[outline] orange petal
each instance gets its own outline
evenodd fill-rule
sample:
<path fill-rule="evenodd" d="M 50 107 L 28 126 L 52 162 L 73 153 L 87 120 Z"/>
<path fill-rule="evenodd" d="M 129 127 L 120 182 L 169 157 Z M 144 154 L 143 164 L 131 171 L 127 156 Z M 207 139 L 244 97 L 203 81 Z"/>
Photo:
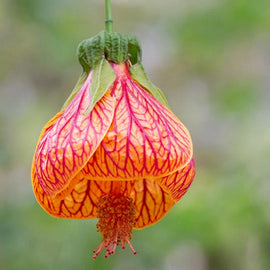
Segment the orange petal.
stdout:
<path fill-rule="evenodd" d="M 161 188 L 156 181 L 149 179 L 129 181 L 101 181 L 87 180 L 79 173 L 72 181 L 78 183 L 68 192 L 64 190 L 64 198 L 60 192 L 53 198 L 49 197 L 42 189 L 34 173 L 33 178 L 33 187 L 38 201 L 45 211 L 55 217 L 81 219 L 92 218 L 97 218 L 97 204 L 99 200 L 103 195 L 120 193 L 133 199 L 136 212 L 135 216 L 136 220 L 135 228 L 142 228 L 153 224 L 160 220 L 170 209 L 175 204 L 169 193 Z"/>
<path fill-rule="evenodd" d="M 163 218 L 165 214 L 169 211 L 174 204 L 174 202 L 171 198 L 170 194 L 161 188 L 155 180 L 149 179 L 142 180 L 138 180 L 134 182 L 134 187 L 130 193 L 130 197 L 133 198 L 134 203 L 136 211 L 136 223 L 135 228 L 140 229 L 153 224 L 157 222 Z"/>
<path fill-rule="evenodd" d="M 32 174 L 33 187 L 36 198 L 39 203 L 46 212 L 53 216 L 63 218 L 72 218 L 76 219 L 97 218 L 97 204 L 101 197 L 107 194 L 112 193 L 116 194 L 120 193 L 127 197 L 130 194 L 134 186 L 134 181 L 100 181 L 88 180 L 83 174 L 79 172 L 71 181 L 75 184 L 69 186 L 61 192 L 56 195 L 55 197 L 51 197 L 46 194 L 40 184 L 37 178 L 34 168 Z"/>
<path fill-rule="evenodd" d="M 72 181 L 77 183 L 72 187 L 68 187 L 68 191 L 66 190 L 57 194 L 56 196 L 52 198 L 45 193 L 38 180 L 34 172 L 33 177 L 33 187 L 35 195 L 37 200 L 44 210 L 54 217 L 65 218 L 78 218 L 76 219 L 92 218 L 96 217 L 96 204 L 98 200 L 92 200 L 92 198 L 95 198 L 95 194 L 90 190 L 96 190 L 95 185 L 90 183 L 90 181 L 85 181 L 83 177 L 78 173 Z"/>
<path fill-rule="evenodd" d="M 192 142 L 188 131 L 185 127 L 171 111 L 155 99 L 137 84 L 125 70 L 115 71 L 118 76 L 112 93 L 117 99 L 114 119 L 112 124 L 102 142 L 84 169 L 84 173 L 93 179 L 130 180 L 164 176 L 182 168 L 189 162 L 192 157 Z"/>
<path fill-rule="evenodd" d="M 195 169 L 194 160 L 192 159 L 185 167 L 169 175 L 156 180 L 164 189 L 168 191 L 175 202 L 179 201 L 182 196 L 184 195 L 191 184 L 194 178 L 195 174 Z"/>
<path fill-rule="evenodd" d="M 84 85 L 72 101 L 55 122 L 55 118 L 46 125 L 43 130 L 36 151 L 34 159 L 36 176 L 42 188 L 48 195 L 53 196 L 62 191 L 68 184 L 72 184 L 70 181 L 86 163 L 96 149 L 103 138 L 112 122 L 115 104 L 115 100 L 108 91 L 96 105 L 89 115 L 84 114 L 87 110 L 91 102 L 89 86 L 91 78 L 91 73 Z"/>

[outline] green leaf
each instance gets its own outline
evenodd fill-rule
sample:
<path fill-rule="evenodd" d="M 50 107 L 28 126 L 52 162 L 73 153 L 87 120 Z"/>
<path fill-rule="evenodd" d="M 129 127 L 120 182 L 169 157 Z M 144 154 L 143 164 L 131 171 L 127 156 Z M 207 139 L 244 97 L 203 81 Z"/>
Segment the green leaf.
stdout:
<path fill-rule="evenodd" d="M 167 101 L 162 91 L 153 84 L 148 77 L 141 63 L 138 63 L 130 67 L 130 73 L 133 79 L 137 82 L 143 87 L 153 96 L 160 102 L 164 105 L 169 108 L 168 102 Z"/>
<path fill-rule="evenodd" d="M 104 95 L 108 90 L 115 80 L 116 76 L 113 69 L 109 63 L 108 61 L 103 58 L 102 59 L 99 64 L 93 69 L 92 80 L 90 84 L 91 98 L 91 103 L 89 108 L 85 114 L 89 114 L 95 105 Z"/>
<path fill-rule="evenodd" d="M 67 99 L 62 107 L 62 110 L 66 108 L 70 103 L 76 95 L 83 85 L 87 78 L 87 73 L 85 72 L 83 72 L 80 76 L 75 86 L 70 95 Z"/>

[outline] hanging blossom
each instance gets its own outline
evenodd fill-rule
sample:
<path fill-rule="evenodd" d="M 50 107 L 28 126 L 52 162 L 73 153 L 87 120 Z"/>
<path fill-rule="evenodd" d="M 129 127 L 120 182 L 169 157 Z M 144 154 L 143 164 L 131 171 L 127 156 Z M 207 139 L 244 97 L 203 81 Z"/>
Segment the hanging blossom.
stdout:
<path fill-rule="evenodd" d="M 135 255 L 136 253 L 131 243 L 133 229 L 140 229 L 158 222 L 187 191 L 195 175 L 191 137 L 187 129 L 170 110 L 162 92 L 151 83 L 141 64 L 141 51 L 137 38 L 116 33 L 103 32 L 81 43 L 78 50 L 79 60 L 83 67 L 83 72 L 76 86 L 60 112 L 55 115 L 44 127 L 39 138 L 33 160 L 32 171 L 32 179 L 33 189 L 37 200 L 44 210 L 54 217 L 76 219 L 98 218 L 97 229 L 102 234 L 102 242 L 94 251 L 93 259 L 105 248 L 105 257 L 114 253 L 117 245 L 124 247 L 128 244 Z"/>

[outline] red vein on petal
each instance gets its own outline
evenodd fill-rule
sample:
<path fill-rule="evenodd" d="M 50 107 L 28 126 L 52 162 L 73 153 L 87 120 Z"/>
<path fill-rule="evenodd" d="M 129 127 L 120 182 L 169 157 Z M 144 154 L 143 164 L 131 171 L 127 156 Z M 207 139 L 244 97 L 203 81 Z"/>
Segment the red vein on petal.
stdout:
<path fill-rule="evenodd" d="M 122 194 L 125 196 L 132 198 L 136 212 L 135 216 L 136 220 L 135 228 L 142 228 L 146 226 L 149 226 L 159 221 L 170 209 L 174 204 L 170 194 L 159 186 L 159 184 L 154 180 L 148 179 L 129 181 L 117 181 L 113 182 L 107 181 L 97 181 L 85 179 L 83 175 L 77 174 L 74 180 L 77 184 L 62 194 L 60 193 L 53 198 L 46 194 L 40 185 L 35 173 L 33 175 L 33 188 L 37 199 L 43 209 L 53 216 L 57 217 L 77 219 L 96 218 L 97 216 L 97 205 L 100 198 L 101 197 L 107 194 Z"/>
<path fill-rule="evenodd" d="M 161 178 L 156 181 L 163 187 L 163 188 L 169 192 L 175 202 L 179 201 L 182 196 L 184 195 L 191 184 L 194 178 L 195 174 L 195 169 L 194 160 L 192 159 L 185 167 L 167 176 Z"/>
<path fill-rule="evenodd" d="M 85 164 L 94 152 L 105 135 L 112 121 L 113 117 L 115 99 L 108 93 L 99 101 L 89 115 L 84 115 L 90 103 L 89 79 L 56 122 L 48 130 L 45 126 L 46 131 L 40 139 L 36 152 L 35 159 L 37 177 L 44 191 L 51 196 L 54 196 L 66 187 L 74 176 Z"/>
<path fill-rule="evenodd" d="M 145 91 L 127 74 L 122 75 L 117 77 L 112 93 L 117 99 L 117 103 L 115 107 L 115 116 L 112 124 L 102 142 L 83 170 L 91 179 L 101 180 L 105 177 L 114 180 L 131 180 L 151 177 L 156 178 L 167 175 L 182 168 L 188 163 L 192 156 L 192 142 L 188 131 L 175 115 Z"/>

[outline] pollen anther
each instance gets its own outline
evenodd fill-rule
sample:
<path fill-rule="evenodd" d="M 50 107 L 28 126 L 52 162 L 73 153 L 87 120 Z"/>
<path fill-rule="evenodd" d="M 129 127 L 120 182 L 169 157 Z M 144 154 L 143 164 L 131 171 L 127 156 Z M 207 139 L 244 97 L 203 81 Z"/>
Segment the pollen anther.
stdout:
<path fill-rule="evenodd" d="M 109 194 L 101 197 L 98 203 L 97 216 L 99 220 L 96 226 L 98 232 L 102 233 L 102 242 L 93 252 L 95 255 L 92 257 L 95 259 L 104 247 L 106 250 L 105 258 L 115 253 L 116 246 L 121 245 L 122 249 L 125 249 L 125 244 L 129 245 L 134 254 L 136 254 L 136 252 L 129 241 L 132 239 L 132 229 L 135 224 L 135 209 L 132 198 L 127 197 L 120 194 L 115 195 L 113 194 Z"/>

